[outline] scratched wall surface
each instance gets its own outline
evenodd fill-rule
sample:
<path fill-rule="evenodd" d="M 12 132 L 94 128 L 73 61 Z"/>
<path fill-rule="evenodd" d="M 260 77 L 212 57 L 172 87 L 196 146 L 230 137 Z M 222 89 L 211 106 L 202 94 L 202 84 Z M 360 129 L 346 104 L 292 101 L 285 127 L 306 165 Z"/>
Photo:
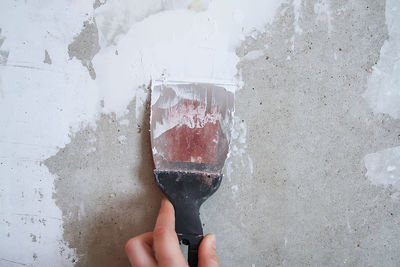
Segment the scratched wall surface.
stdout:
<path fill-rule="evenodd" d="M 400 54 L 399 27 L 400 8 L 396 1 L 295 0 L 291 1 L 269 1 L 275 9 L 271 21 L 246 34 L 234 47 L 232 60 L 237 78 L 243 82 L 235 97 L 235 122 L 230 154 L 224 169 L 224 178 L 220 189 L 201 208 L 205 232 L 216 233 L 218 252 L 222 266 L 343 266 L 400 266 L 400 199 L 400 121 L 398 115 L 400 88 L 397 74 L 400 69 L 396 60 Z M 139 85 L 130 86 L 138 63 L 146 73 L 146 50 L 135 37 L 153 33 L 154 20 L 173 14 L 181 19 L 206 13 L 222 2 L 227 10 L 236 1 L 151 1 L 143 7 L 138 0 L 127 5 L 119 1 L 96 1 L 92 2 L 68 1 L 59 4 L 4 1 L 0 5 L 0 266 L 127 266 L 128 262 L 123 250 L 125 242 L 131 237 L 152 229 L 162 196 L 153 179 L 148 117 L 148 87 L 151 77 L 146 76 Z M 233 22 L 245 20 L 235 11 Z M 132 60 L 115 60 L 130 55 Z M 212 31 L 205 36 L 213 40 Z M 140 50 L 138 59 L 134 49 Z"/>

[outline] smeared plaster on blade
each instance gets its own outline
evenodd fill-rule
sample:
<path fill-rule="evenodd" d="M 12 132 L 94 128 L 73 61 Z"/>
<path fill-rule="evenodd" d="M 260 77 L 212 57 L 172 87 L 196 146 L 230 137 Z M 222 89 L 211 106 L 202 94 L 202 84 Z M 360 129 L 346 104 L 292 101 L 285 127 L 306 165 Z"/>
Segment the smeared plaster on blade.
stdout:
<path fill-rule="evenodd" d="M 180 163 L 184 162 L 199 163 L 212 163 L 207 165 L 207 171 L 211 172 L 221 171 L 229 151 L 229 146 L 231 139 L 231 130 L 233 122 L 234 104 L 234 93 L 229 91 L 222 85 L 218 85 L 211 83 L 199 83 L 194 81 L 191 83 L 184 82 L 158 81 L 152 84 L 150 121 L 151 141 L 153 149 L 153 157 L 156 168 L 166 170 L 174 168 L 177 163 L 181 167 Z M 180 146 L 169 145 L 171 141 L 180 143 Z M 193 165 L 187 165 L 188 168 L 197 168 Z"/>
<path fill-rule="evenodd" d="M 157 104 L 158 108 L 162 108 L 166 109 L 174 106 L 184 99 L 193 100 L 197 100 L 201 103 L 204 101 L 199 93 L 196 93 L 196 91 L 181 85 L 200 84 L 209 84 L 215 86 L 219 86 L 234 94 L 238 86 L 238 85 L 232 82 L 226 82 L 215 80 L 202 80 L 186 81 L 181 81 L 167 80 L 169 81 L 156 80 L 152 81 L 151 98 L 151 105 Z M 194 125 L 192 119 L 194 116 L 201 117 L 203 122 L 210 122 L 214 123 L 218 120 L 216 110 L 214 112 L 207 112 L 201 105 L 195 110 L 189 110 L 184 120 L 180 118 L 171 117 L 165 118 L 160 122 L 157 122 L 153 130 L 153 137 L 156 138 L 165 132 L 179 124 L 182 125 L 186 125 L 190 128 L 201 126 L 199 125 Z M 160 97 L 163 84 L 168 84 L 168 88 L 172 89 L 171 96 L 168 100 L 161 103 L 157 103 Z M 224 131 L 229 127 L 224 120 L 219 122 L 223 131 Z M 153 112 L 150 115 L 150 121 L 152 121 Z M 192 112 L 201 112 L 195 114 Z M 215 103 L 218 107 L 218 103 Z"/>

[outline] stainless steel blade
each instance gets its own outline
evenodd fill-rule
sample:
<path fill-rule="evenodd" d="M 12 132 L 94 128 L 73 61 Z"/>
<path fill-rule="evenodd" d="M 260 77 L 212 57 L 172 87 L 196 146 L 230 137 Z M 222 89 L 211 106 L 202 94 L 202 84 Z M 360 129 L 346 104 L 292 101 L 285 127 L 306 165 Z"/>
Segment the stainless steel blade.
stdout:
<path fill-rule="evenodd" d="M 168 170 L 199 171 L 213 173 L 220 173 L 228 154 L 231 137 L 231 131 L 233 124 L 234 102 L 234 95 L 231 90 L 236 86 L 232 84 L 199 83 L 154 81 L 152 85 L 151 98 L 151 115 L 150 119 L 151 141 L 155 166 L 157 170 Z"/>

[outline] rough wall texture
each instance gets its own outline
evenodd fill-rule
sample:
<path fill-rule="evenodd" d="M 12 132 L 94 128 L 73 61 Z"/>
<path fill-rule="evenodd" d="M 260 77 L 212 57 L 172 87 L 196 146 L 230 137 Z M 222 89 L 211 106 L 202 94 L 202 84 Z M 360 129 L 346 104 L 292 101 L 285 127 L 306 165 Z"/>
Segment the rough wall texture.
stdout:
<path fill-rule="evenodd" d="M 236 52 L 243 59 L 238 66 L 245 86 L 236 96 L 236 138 L 232 145 L 234 149 L 226 164 L 225 177 L 219 191 L 206 202 L 201 210 L 206 232 L 216 233 L 218 251 L 223 266 L 274 266 L 278 265 L 295 266 L 323 265 L 400 266 L 399 202 L 391 199 L 390 192 L 372 186 L 366 178 L 363 157 L 368 153 L 400 144 L 400 122 L 383 115 L 375 116 L 361 97 L 372 67 L 378 61 L 380 48 L 387 37 L 383 1 L 342 1 L 331 2 L 328 14 L 315 8 L 325 1 L 303 1 L 301 18 L 295 18 L 292 4 L 284 5 L 276 21 L 269 26 L 265 34 L 248 38 Z M 54 198 L 64 214 L 64 237 L 71 247 L 76 248 L 79 256 L 77 266 L 126 266 L 127 262 L 123 250 L 124 242 L 132 236 L 152 229 L 158 208 L 161 194 L 153 181 L 148 131 L 148 125 L 145 121 L 139 128 L 135 123 L 135 108 L 133 103 L 122 123 L 111 116 L 103 116 L 98 120 L 96 129 L 87 128 L 78 132 L 67 146 L 44 163 L 56 177 Z M 93 51 L 75 42 L 70 48 L 70 55 L 81 56 L 89 70 Z M 263 57 L 246 59 L 247 53 L 262 50 Z M 302 30 L 302 35 L 295 35 L 294 19 Z M 89 26 L 82 34 L 94 35 Z"/>

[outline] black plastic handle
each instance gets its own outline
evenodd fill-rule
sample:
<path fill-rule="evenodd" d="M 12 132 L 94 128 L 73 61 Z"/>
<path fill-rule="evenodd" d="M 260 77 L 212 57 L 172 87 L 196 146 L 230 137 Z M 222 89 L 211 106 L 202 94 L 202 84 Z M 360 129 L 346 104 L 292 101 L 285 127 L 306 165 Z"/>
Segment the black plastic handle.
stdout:
<path fill-rule="evenodd" d="M 195 172 L 158 171 L 154 171 L 157 184 L 174 206 L 175 212 L 175 230 L 177 233 L 179 241 L 188 246 L 188 262 L 190 267 L 197 267 L 198 261 L 198 249 L 203 237 L 203 230 L 200 218 L 199 209 L 203 202 L 218 189 L 222 179 L 222 174 Z"/>
<path fill-rule="evenodd" d="M 203 231 L 200 216 L 199 210 L 201 203 L 198 201 L 171 201 L 174 206 L 175 212 L 175 230 L 177 233 L 179 241 L 183 244 L 188 246 L 188 263 L 190 267 L 197 267 L 198 263 L 198 252 L 199 246 L 203 238 Z"/>
<path fill-rule="evenodd" d="M 188 246 L 188 255 L 187 257 L 189 266 L 192 267 L 197 267 L 198 265 L 198 252 L 200 244 L 204 236 L 203 235 L 199 235 L 195 236 L 193 235 L 177 234 L 178 236 L 179 241 Z"/>

